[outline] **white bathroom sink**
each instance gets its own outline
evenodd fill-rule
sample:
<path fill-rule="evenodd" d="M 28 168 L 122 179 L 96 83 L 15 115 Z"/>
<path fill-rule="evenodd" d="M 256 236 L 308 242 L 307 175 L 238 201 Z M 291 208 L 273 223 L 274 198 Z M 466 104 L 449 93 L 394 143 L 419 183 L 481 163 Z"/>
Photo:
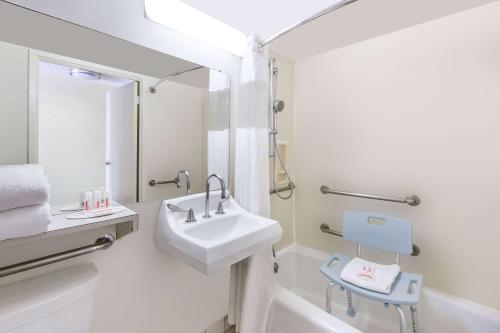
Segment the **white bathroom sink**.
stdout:
<path fill-rule="evenodd" d="M 201 193 L 163 201 L 156 226 L 155 239 L 157 247 L 180 259 L 201 272 L 208 274 L 238 262 L 252 255 L 261 248 L 268 247 L 280 240 L 282 235 L 282 229 L 279 223 L 273 220 L 249 213 L 242 208 L 231 198 L 224 202 L 225 214 L 219 215 L 215 213 L 220 197 L 220 191 L 213 191 L 210 195 L 210 218 L 204 218 L 205 198 L 205 193 Z M 171 203 L 184 209 L 193 208 L 197 222 L 189 223 L 185 222 L 187 213 L 183 212 L 172 212 L 166 205 Z"/>

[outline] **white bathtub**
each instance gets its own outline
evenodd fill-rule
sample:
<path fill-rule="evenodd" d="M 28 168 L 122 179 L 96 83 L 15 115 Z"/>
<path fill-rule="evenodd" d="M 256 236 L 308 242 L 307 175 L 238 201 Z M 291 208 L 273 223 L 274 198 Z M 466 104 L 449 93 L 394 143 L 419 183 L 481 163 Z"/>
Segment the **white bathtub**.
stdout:
<path fill-rule="evenodd" d="M 354 327 L 365 333 L 399 333 L 399 324 L 396 310 L 392 307 L 386 309 L 382 304 L 360 298 L 353 294 L 353 301 L 357 314 L 353 319 L 345 314 L 346 306 L 345 293 L 336 288 L 333 294 L 332 316 L 324 312 L 327 281 L 319 272 L 320 265 L 327 259 L 328 255 L 300 245 L 294 245 L 283 250 L 278 253 L 279 272 L 277 278 L 280 285 L 280 291 L 270 307 L 268 333 L 325 333 L 329 332 L 342 333 L 351 333 L 358 332 Z M 420 333 L 500 333 L 500 312 L 462 299 L 445 294 L 429 288 L 424 288 L 419 310 Z M 410 315 L 409 311 L 405 311 L 408 319 Z"/>

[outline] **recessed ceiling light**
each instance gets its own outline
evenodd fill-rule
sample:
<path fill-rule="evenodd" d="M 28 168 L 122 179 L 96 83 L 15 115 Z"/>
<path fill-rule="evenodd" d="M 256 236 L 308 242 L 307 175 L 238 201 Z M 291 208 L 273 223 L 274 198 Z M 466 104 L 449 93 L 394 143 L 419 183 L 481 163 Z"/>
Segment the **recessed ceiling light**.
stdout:
<path fill-rule="evenodd" d="M 195 38 L 203 41 L 237 55 L 242 56 L 246 40 L 246 36 L 241 32 L 202 12 L 178 0 L 145 0 L 145 11 L 148 18 L 167 27 Z"/>
<path fill-rule="evenodd" d="M 75 68 L 71 68 L 70 71 L 70 75 L 73 77 L 86 80 L 98 80 L 102 77 L 101 76 L 100 74 L 95 72 L 83 69 Z"/>

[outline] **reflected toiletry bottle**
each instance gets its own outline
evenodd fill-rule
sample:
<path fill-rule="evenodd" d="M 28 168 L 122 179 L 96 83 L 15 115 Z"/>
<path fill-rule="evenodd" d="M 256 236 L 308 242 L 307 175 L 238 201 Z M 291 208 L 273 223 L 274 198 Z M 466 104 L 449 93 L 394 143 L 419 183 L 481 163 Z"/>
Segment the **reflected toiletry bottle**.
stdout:
<path fill-rule="evenodd" d="M 86 189 L 82 189 L 80 192 L 79 199 L 79 207 L 81 210 L 85 210 L 85 206 L 86 194 L 87 193 Z"/>
<path fill-rule="evenodd" d="M 101 187 L 100 190 L 101 195 L 100 200 L 101 198 L 100 207 L 102 208 L 106 207 L 106 191 L 105 187 Z"/>
<path fill-rule="evenodd" d="M 84 207 L 85 211 L 90 212 L 92 209 L 93 196 L 92 192 L 88 191 L 86 192 L 85 193 L 85 198 Z"/>
<path fill-rule="evenodd" d="M 110 208 L 111 206 L 112 199 L 111 198 L 111 190 L 109 189 L 106 190 L 105 206 L 106 208 Z"/>
<path fill-rule="evenodd" d="M 93 194 L 93 200 L 94 206 L 93 204 L 93 209 L 100 209 L 101 207 L 101 191 L 99 190 L 95 190 Z"/>

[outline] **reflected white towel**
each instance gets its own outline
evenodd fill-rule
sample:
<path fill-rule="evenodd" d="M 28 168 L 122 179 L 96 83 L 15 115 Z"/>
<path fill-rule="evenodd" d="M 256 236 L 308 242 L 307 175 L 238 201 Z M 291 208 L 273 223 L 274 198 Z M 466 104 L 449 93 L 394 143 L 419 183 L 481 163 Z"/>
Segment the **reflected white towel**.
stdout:
<path fill-rule="evenodd" d="M 43 204 L 48 201 L 49 191 L 49 185 L 47 180 L 40 165 L 13 165 L 11 166 L 0 166 L 0 211 Z"/>
<path fill-rule="evenodd" d="M 47 204 L 13 209 L 0 212 L 0 241 L 7 239 L 36 235 L 47 231 L 47 228 L 50 222 L 50 209 L 49 204 Z"/>
<path fill-rule="evenodd" d="M 375 263 L 357 257 L 353 259 L 345 266 L 340 275 L 341 279 L 362 288 L 386 294 L 390 294 L 393 283 L 398 276 L 401 270 L 400 266 L 396 264 L 388 265 L 383 265 Z"/>

